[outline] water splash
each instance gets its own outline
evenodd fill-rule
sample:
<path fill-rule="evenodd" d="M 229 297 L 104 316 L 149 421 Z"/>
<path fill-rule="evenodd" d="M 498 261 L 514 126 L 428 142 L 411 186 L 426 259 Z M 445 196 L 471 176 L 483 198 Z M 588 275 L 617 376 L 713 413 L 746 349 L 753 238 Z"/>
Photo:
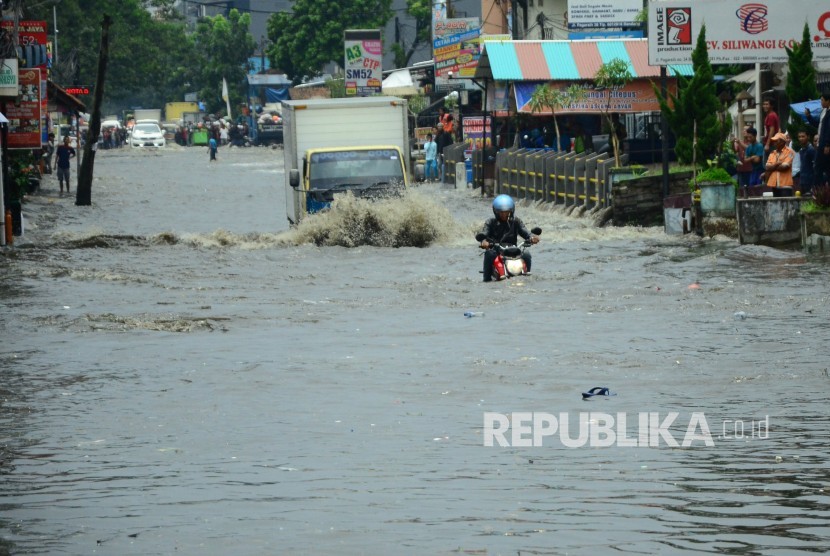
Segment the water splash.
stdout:
<path fill-rule="evenodd" d="M 337 197 L 329 210 L 309 216 L 303 220 L 295 231 L 295 239 L 298 244 L 313 243 L 318 245 L 352 247 L 367 245 L 382 247 L 425 247 L 437 242 L 446 241 L 457 226 L 448 210 L 443 206 L 414 191 L 409 191 L 400 197 L 372 200 L 357 198 L 350 194 Z"/>

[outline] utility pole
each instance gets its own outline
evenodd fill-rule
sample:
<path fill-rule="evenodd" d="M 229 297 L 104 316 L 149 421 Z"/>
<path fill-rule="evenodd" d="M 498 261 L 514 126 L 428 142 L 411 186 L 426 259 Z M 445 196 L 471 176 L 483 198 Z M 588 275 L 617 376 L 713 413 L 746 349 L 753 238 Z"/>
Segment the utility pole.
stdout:
<path fill-rule="evenodd" d="M 78 184 L 76 190 L 76 206 L 91 206 L 91 190 L 95 152 L 100 131 L 101 118 L 100 109 L 103 98 L 104 85 L 109 56 L 109 29 L 112 23 L 112 18 L 107 14 L 103 14 L 102 28 L 96 84 L 94 94 L 92 114 L 86 143 L 84 147 L 84 155 L 78 175 Z M 80 146 L 80 135 L 78 135 L 78 143 Z"/>
<path fill-rule="evenodd" d="M 54 33 L 54 59 L 53 63 L 56 64 L 58 63 L 58 32 L 57 24 L 56 5 L 54 5 L 53 8 Z"/>

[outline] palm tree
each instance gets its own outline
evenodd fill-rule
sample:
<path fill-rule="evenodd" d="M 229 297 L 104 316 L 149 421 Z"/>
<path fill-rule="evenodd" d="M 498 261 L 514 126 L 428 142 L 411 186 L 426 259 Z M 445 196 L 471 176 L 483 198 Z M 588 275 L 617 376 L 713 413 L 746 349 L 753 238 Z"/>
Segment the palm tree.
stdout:
<path fill-rule="evenodd" d="M 614 152 L 615 160 L 615 166 L 620 168 L 620 160 L 619 143 L 616 126 L 610 115 L 611 98 L 611 94 L 613 90 L 622 88 L 633 79 L 628 63 L 618 57 L 602 65 L 597 72 L 594 79 L 595 85 L 597 89 L 606 91 L 606 103 L 604 114 L 609 127 L 609 133 Z"/>
<path fill-rule="evenodd" d="M 529 106 L 532 113 L 542 112 L 549 109 L 552 114 L 554 122 L 557 141 L 557 151 L 561 145 L 561 138 L 556 111 L 559 109 L 566 108 L 581 101 L 585 95 L 584 89 L 578 85 L 573 84 L 566 89 L 554 89 L 548 84 L 541 84 L 536 87 L 530 98 Z"/>

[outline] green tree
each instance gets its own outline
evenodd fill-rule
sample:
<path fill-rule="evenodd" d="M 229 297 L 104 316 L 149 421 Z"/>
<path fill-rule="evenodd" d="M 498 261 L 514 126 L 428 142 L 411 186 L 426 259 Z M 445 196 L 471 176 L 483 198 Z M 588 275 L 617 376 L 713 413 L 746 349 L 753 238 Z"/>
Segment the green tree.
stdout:
<path fill-rule="evenodd" d="M 619 138 L 617 133 L 616 124 L 610 113 L 612 95 L 613 91 L 622 88 L 633 79 L 628 63 L 619 58 L 615 58 L 601 65 L 594 78 L 595 85 L 597 89 L 605 90 L 606 96 L 606 104 L 603 112 L 609 129 L 609 138 L 613 148 L 615 159 L 615 167 L 621 167 Z"/>
<path fill-rule="evenodd" d="M 553 117 L 556 136 L 557 138 L 557 151 L 561 143 L 561 138 L 560 129 L 558 125 L 557 110 L 569 107 L 572 104 L 580 102 L 585 97 L 585 92 L 583 88 L 576 84 L 572 84 L 566 89 L 555 89 L 549 84 L 537 85 L 531 96 L 529 105 L 531 112 L 536 113 L 550 110 Z"/>
<path fill-rule="evenodd" d="M 61 86 L 91 85 L 96 81 L 100 30 L 99 21 L 89 14 L 106 13 L 111 16 L 109 69 L 102 104 L 102 111 L 106 113 L 133 106 L 160 107 L 169 100 L 179 100 L 189 84 L 193 82 L 195 71 L 193 43 L 186 34 L 183 22 L 176 19 L 169 0 L 63 0 L 56 6 L 57 26 L 60 32 L 56 42 L 57 60 L 52 69 L 52 80 Z M 24 6 L 22 18 L 48 21 L 50 30 L 54 28 L 52 3 L 40 2 Z M 171 17 L 167 19 L 153 18 L 146 8 L 152 5 Z M 89 104 L 93 100 L 89 97 L 81 99 Z"/>
<path fill-rule="evenodd" d="M 664 98 L 657 87 L 651 83 L 658 99 L 663 117 L 667 119 L 670 127 L 676 138 L 675 152 L 679 161 L 686 164 L 696 161 L 710 160 L 718 157 L 723 147 L 723 143 L 731 126 L 731 119 L 724 111 L 716 92 L 713 72 L 709 59 L 706 45 L 704 24 L 698 37 L 695 49 L 692 54 L 693 75 L 690 80 L 678 75 L 679 82 L 678 95 L 669 93 L 668 98 Z"/>
<path fill-rule="evenodd" d="M 267 51 L 272 67 L 281 69 L 297 84 L 306 78 L 318 75 L 325 64 L 333 62 L 343 65 L 344 49 L 344 31 L 350 29 L 382 28 L 391 17 L 391 0 L 295 0 L 292 13 L 275 13 L 268 19 L 268 38 L 273 42 Z"/>
<path fill-rule="evenodd" d="M 227 80 L 231 106 L 238 105 L 242 100 L 248 60 L 256 48 L 256 44 L 249 31 L 250 23 L 250 14 L 241 14 L 237 9 L 232 9 L 226 18 L 220 15 L 203 18 L 198 22 L 195 34 L 195 45 L 201 62 L 200 83 L 200 97 L 206 104 L 209 112 L 222 112 L 226 104 L 222 97 L 223 78 Z"/>
<path fill-rule="evenodd" d="M 816 72 L 813 62 L 813 56 L 809 26 L 805 22 L 802 41 L 791 49 L 785 47 L 788 58 L 788 73 L 786 91 L 790 103 L 798 103 L 816 99 L 820 96 L 816 83 Z M 814 128 L 803 121 L 801 116 L 790 109 L 789 123 L 786 127 L 795 140 L 799 131 L 806 130 L 813 132 Z"/>

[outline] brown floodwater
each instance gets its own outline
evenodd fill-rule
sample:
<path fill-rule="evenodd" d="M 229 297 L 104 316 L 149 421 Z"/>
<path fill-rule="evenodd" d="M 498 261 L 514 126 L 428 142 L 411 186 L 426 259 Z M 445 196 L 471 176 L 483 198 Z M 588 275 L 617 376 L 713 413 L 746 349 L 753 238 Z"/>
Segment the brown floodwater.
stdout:
<path fill-rule="evenodd" d="M 0 553 L 31 554 L 544 554 L 659 553 L 786 554 L 830 551 L 828 376 L 828 259 L 789 250 L 740 245 L 732 239 L 666 236 L 660 228 L 596 228 L 590 215 L 572 216 L 547 205 L 518 206 L 526 225 L 543 227 L 542 242 L 533 248 L 533 276 L 482 285 L 481 256 L 472 237 L 491 208 L 474 190 L 419 186 L 406 198 L 377 206 L 345 198 L 337 209 L 289 230 L 285 215 L 281 150 L 220 148 L 218 163 L 209 164 L 206 150 L 171 147 L 158 151 L 98 151 L 91 207 L 76 207 L 51 177 L 25 207 L 26 233 L 0 260 L 0 328 Z M 519 428 L 522 411 L 570 419 L 569 434 L 541 437 L 542 445 L 518 447 L 508 432 L 509 446 L 487 446 L 486 414 L 502 415 Z M 636 447 L 619 439 L 640 439 L 639 416 L 650 413 L 661 423 L 675 412 L 678 418 Z M 712 439 L 681 446 L 689 424 L 703 415 Z M 617 440 L 593 432 L 579 441 L 578 431 L 596 430 L 611 415 Z M 600 385 L 617 395 L 583 401 L 582 393 Z"/>

